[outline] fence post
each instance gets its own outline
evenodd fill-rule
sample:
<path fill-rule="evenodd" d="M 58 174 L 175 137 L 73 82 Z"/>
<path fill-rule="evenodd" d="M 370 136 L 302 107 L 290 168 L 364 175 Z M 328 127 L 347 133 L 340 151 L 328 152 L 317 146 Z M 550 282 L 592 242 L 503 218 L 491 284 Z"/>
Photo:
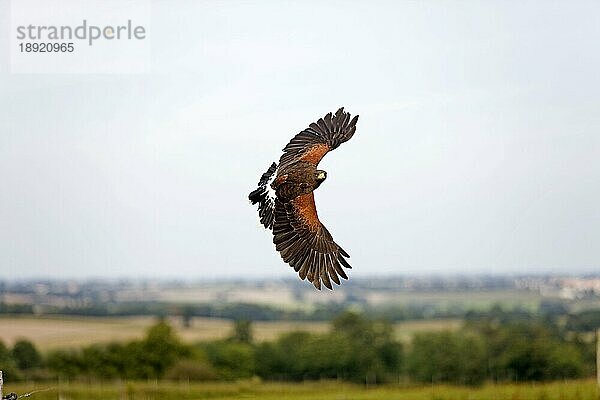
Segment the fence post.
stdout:
<path fill-rule="evenodd" d="M 596 340 L 597 344 L 596 355 L 596 365 L 597 385 L 600 390 L 600 329 L 598 329 L 596 333 Z M 0 374 L 0 378 L 1 380 L 1 376 Z"/>

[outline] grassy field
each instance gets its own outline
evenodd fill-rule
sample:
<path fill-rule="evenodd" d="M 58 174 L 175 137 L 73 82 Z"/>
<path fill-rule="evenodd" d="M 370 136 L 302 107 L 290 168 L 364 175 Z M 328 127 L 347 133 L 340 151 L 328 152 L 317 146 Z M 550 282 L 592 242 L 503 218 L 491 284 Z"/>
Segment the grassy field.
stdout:
<path fill-rule="evenodd" d="M 25 338 L 35 343 L 40 349 L 45 350 L 66 347 L 77 347 L 94 343 L 116 341 L 124 341 L 142 337 L 145 331 L 155 320 L 151 317 L 124 317 L 120 318 L 90 317 L 16 317 L 0 318 L 0 337 L 6 344 L 11 345 L 19 338 Z M 229 337 L 232 329 L 232 322 L 227 320 L 207 318 L 193 318 L 191 327 L 186 329 L 182 326 L 181 319 L 176 318 L 169 321 L 176 330 L 177 334 L 186 342 L 191 342 Z M 273 322 L 254 322 L 253 327 L 255 339 L 259 341 L 273 340 L 283 333 L 295 330 L 301 330 L 313 332 L 326 332 L 329 328 L 329 324 L 324 322 L 303 322 L 275 321 Z M 429 320 L 404 322 L 396 324 L 396 333 L 399 339 L 407 340 L 416 332 L 460 328 L 461 320 L 449 319 L 447 320 Z"/>
<path fill-rule="evenodd" d="M 162 382 L 150 383 L 129 383 L 57 384 L 48 391 L 36 393 L 30 397 L 35 400 L 120 400 L 144 399 L 153 400 L 188 400 L 213 399 L 229 400 L 240 399 L 274 400 L 278 399 L 301 400 L 463 400 L 598 400 L 598 393 L 595 380 L 585 380 L 538 384 L 516 384 L 488 385 L 478 388 L 470 388 L 439 385 L 422 387 L 374 386 L 368 387 L 336 382 L 317 382 L 289 384 L 249 382 L 227 383 L 203 383 L 195 384 Z M 20 385 L 5 385 L 5 393 L 13 391 L 20 395 L 49 386 Z"/>

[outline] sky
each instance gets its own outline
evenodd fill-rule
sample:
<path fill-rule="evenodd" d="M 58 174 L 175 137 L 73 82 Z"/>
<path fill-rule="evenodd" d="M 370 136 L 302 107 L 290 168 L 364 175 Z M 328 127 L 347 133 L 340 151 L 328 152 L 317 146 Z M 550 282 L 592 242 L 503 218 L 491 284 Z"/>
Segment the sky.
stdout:
<path fill-rule="evenodd" d="M 169 278 L 215 278 L 294 277 L 294 273 L 275 252 L 270 233 L 260 226 L 256 210 L 246 198 L 270 163 L 278 159 L 285 144 L 312 121 L 341 106 L 360 117 L 354 138 L 326 156 L 319 167 L 329 174 L 315 194 L 319 216 L 339 244 L 351 254 L 352 277 L 398 274 L 590 273 L 600 271 L 600 3 L 539 1 L 303 1 L 152 1 L 148 37 L 151 49 L 146 72 L 123 74 L 11 74 L 9 51 L 9 1 L 0 0 L 0 279 L 120 277 Z"/>

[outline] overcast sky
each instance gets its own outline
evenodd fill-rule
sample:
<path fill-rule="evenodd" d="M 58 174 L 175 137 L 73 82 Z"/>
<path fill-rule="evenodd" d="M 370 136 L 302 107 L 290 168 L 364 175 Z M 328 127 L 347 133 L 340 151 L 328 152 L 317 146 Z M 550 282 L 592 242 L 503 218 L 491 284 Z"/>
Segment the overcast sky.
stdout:
<path fill-rule="evenodd" d="M 335 238 L 351 255 L 352 277 L 399 273 L 599 272 L 600 259 L 600 4 L 596 1 L 333 2 L 169 1 L 152 3 L 152 23 L 147 32 L 152 48 L 149 73 L 122 75 L 11 74 L 8 52 L 8 1 L 0 2 L 0 278 L 48 277 L 220 277 L 295 276 L 274 250 L 270 233 L 259 226 L 256 210 L 248 203 L 247 195 L 290 138 L 316 119 L 341 106 L 360 117 L 355 137 L 325 158 L 320 167 L 328 171 L 328 179 L 315 194 L 319 215 Z"/>

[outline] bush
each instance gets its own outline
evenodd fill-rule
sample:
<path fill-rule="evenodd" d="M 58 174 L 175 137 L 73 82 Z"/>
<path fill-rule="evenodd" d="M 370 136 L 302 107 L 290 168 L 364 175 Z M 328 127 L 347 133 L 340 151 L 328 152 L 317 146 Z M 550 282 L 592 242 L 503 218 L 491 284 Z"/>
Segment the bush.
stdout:
<path fill-rule="evenodd" d="M 508 317 L 497 309 L 493 318 L 474 317 L 459 332 L 430 332 L 415 335 L 405 361 L 402 345 L 394 338 L 393 326 L 389 322 L 366 319 L 363 315 L 347 312 L 334 319 L 330 333 L 316 334 L 304 332 L 293 332 L 281 336 L 275 341 L 258 344 L 252 344 L 250 322 L 238 322 L 232 336 L 226 340 L 203 343 L 193 348 L 181 343 L 167 324 L 161 321 L 149 329 L 144 339 L 123 344 L 93 345 L 77 351 L 55 351 L 49 354 L 46 363 L 49 369 L 60 376 L 79 377 L 141 379 L 166 377 L 175 380 L 246 379 L 254 376 L 274 380 L 341 379 L 356 382 L 376 383 L 394 381 L 405 371 L 413 381 L 477 385 L 486 380 L 544 380 L 581 378 L 594 372 L 595 346 L 583 335 L 567 335 L 554 324 L 544 319 Z M 36 369 L 38 355 L 32 344 L 22 341 L 9 352 L 0 341 L 0 364 L 12 380 L 43 375 L 44 370 Z"/>
<path fill-rule="evenodd" d="M 71 377 L 85 376 L 89 377 L 108 378 L 120 377 L 130 379 L 161 378 L 178 360 L 192 356 L 191 347 L 181 343 L 174 334 L 170 326 L 161 321 L 149 329 L 145 338 L 141 341 L 133 341 L 126 344 L 113 343 L 106 345 L 94 345 L 86 347 L 79 351 L 56 351 L 49 354 L 48 359 L 48 367 L 60 376 Z"/>
<path fill-rule="evenodd" d="M 304 332 L 294 332 L 281 336 L 276 342 L 261 344 L 257 350 L 257 372 L 262 378 L 295 380 L 312 379 L 335 379 L 339 378 L 363 383 L 367 378 L 371 382 L 383 382 L 397 376 L 401 368 L 402 346 L 394 340 L 391 324 L 379 321 L 370 321 L 355 313 L 345 313 L 334 321 L 332 333 L 323 334 L 312 334 Z"/>
<path fill-rule="evenodd" d="M 49 369 L 61 377 L 75 377 L 84 373 L 87 369 L 81 356 L 81 352 L 72 350 L 56 350 L 48 354 L 46 363 Z"/>
<path fill-rule="evenodd" d="M 584 360 L 576 344 L 567 341 L 559 335 L 558 330 L 553 326 L 549 326 L 540 322 L 513 322 L 502 325 L 496 325 L 490 324 L 480 327 L 479 332 L 484 337 L 488 353 L 489 376 L 496 380 L 533 380 L 537 381 L 555 379 L 584 377 Z"/>
<path fill-rule="evenodd" d="M 254 347 L 248 344 L 228 341 L 215 341 L 202 344 L 201 347 L 210 363 L 215 369 L 218 375 L 222 379 L 229 380 L 253 377 L 256 371 L 255 364 L 255 354 Z"/>
<path fill-rule="evenodd" d="M 180 360 L 167 371 L 165 375 L 165 379 L 176 380 L 205 381 L 217 379 L 217 373 L 211 365 L 203 361 L 191 360 Z"/>
<path fill-rule="evenodd" d="M 415 380 L 421 382 L 444 382 L 474 385 L 482 383 L 486 377 L 486 355 L 484 343 L 481 337 L 470 334 L 446 332 L 439 333 L 424 333 L 415 335 L 412 345 L 412 349 L 408 358 L 408 374 Z"/>

